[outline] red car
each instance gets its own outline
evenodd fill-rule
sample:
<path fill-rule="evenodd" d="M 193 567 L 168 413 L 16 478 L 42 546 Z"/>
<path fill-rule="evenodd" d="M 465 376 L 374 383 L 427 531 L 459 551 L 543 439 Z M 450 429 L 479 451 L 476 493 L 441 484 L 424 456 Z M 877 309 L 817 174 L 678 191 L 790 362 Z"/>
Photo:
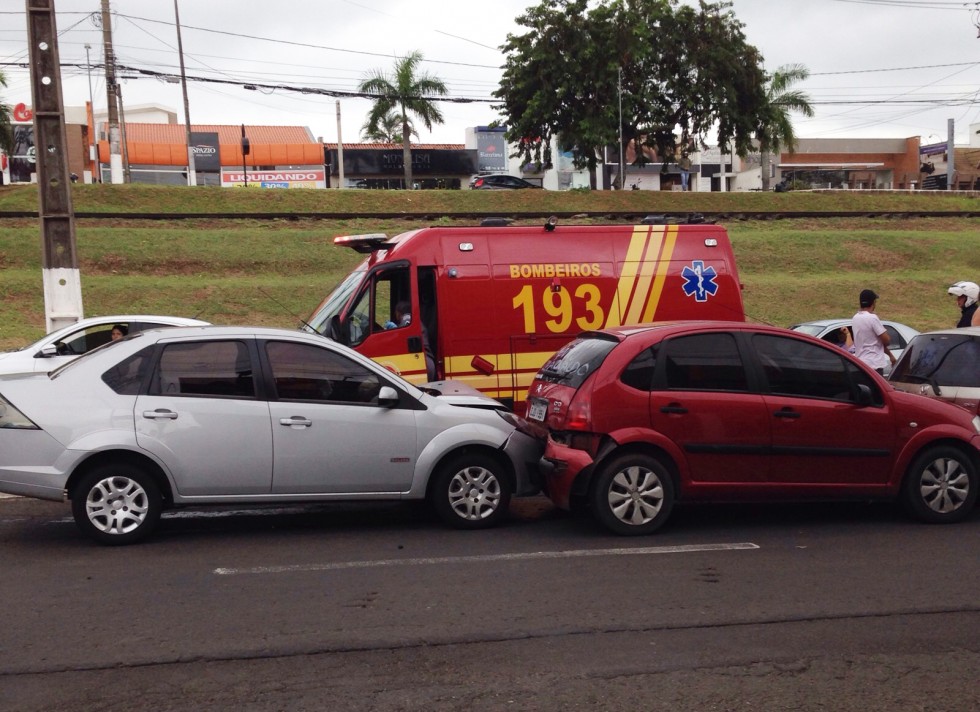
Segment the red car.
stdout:
<path fill-rule="evenodd" d="M 780 328 L 729 322 L 677 322 L 583 333 L 555 354 L 535 377 L 526 403 L 529 421 L 548 431 L 543 487 L 551 499 L 562 509 L 585 503 L 602 524 L 619 535 L 652 533 L 667 520 L 676 501 L 898 499 L 921 521 L 941 523 L 960 521 L 970 515 L 977 500 L 980 463 L 980 418 L 957 406 L 899 391 L 845 350 L 802 334 Z"/>

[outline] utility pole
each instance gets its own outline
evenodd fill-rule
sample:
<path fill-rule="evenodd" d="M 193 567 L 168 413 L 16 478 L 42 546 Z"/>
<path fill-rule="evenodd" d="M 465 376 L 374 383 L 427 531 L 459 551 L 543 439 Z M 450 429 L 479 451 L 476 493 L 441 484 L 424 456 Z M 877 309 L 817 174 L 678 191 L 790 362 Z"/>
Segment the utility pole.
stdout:
<path fill-rule="evenodd" d="M 110 155 L 110 181 L 114 184 L 124 183 L 124 179 L 117 97 L 117 84 L 115 74 L 115 62 L 111 32 L 111 20 L 109 0 L 101 0 L 101 19 L 103 36 L 107 98 L 107 115 Z"/>
<path fill-rule="evenodd" d="M 84 46 L 86 53 L 86 62 L 88 78 L 89 96 L 90 97 L 88 118 L 90 121 L 89 152 L 91 179 L 93 183 L 101 181 L 101 165 L 98 159 L 97 146 L 96 125 L 94 109 L 94 96 L 92 86 L 90 53 L 91 45 L 87 43 Z"/>
<path fill-rule="evenodd" d="M 175 21 L 176 25 L 180 69 L 185 121 L 188 163 L 187 178 L 189 186 L 196 186 L 196 169 L 191 132 L 192 134 L 187 87 L 181 31 L 179 18 L 178 1 L 174 0 Z"/>
<path fill-rule="evenodd" d="M 622 70 L 620 66 L 618 69 L 618 96 L 619 118 L 619 170 L 618 189 L 622 191 L 625 187 L 625 167 L 624 154 L 623 131 L 622 104 Z"/>
<path fill-rule="evenodd" d="M 955 158 L 954 135 L 954 119 L 948 119 L 947 154 L 947 190 L 953 190 L 956 188 L 955 184 Z"/>
<path fill-rule="evenodd" d="M 36 157 L 42 249 L 42 273 L 45 305 L 46 327 L 48 332 L 76 322 L 83 316 L 80 279 L 76 251 L 76 240 L 64 115 L 54 0 L 27 0 L 28 41 L 30 49 L 30 57 Z"/>
<path fill-rule="evenodd" d="M 131 183 L 131 172 L 128 151 L 128 143 L 127 138 L 123 96 L 121 86 L 118 82 L 115 87 L 116 94 L 118 101 L 118 107 L 122 155 L 122 160 L 124 175 L 124 183 Z"/>
<path fill-rule="evenodd" d="M 246 135 L 245 125 L 241 124 L 241 145 L 244 187 L 248 188 L 248 179 L 247 172 L 246 157 L 250 152 L 250 142 Z"/>
<path fill-rule="evenodd" d="M 339 182 L 338 189 L 345 189 L 344 161 L 341 128 L 341 106 L 339 98 L 336 102 L 337 134 L 338 132 L 338 179 Z"/>

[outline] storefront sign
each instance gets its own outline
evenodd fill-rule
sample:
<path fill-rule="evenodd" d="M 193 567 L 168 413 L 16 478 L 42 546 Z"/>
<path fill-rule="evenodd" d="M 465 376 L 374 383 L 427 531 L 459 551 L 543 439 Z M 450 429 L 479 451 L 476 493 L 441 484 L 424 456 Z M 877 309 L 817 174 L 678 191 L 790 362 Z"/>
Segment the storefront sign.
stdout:
<path fill-rule="evenodd" d="M 247 171 L 247 187 L 252 188 L 326 188 L 326 178 L 324 169 L 299 169 L 293 170 L 274 171 L 251 170 Z M 224 169 L 221 174 L 221 187 L 244 187 L 246 182 L 246 174 L 239 170 Z"/>
<path fill-rule="evenodd" d="M 488 129 L 484 130 L 478 130 L 476 132 L 478 159 L 478 171 L 483 172 L 506 171 L 507 167 L 507 148 L 503 129 L 497 130 Z"/>
<path fill-rule="evenodd" d="M 191 132 L 191 149 L 193 153 L 196 171 L 215 172 L 220 171 L 220 162 L 218 136 L 218 132 Z"/>
<path fill-rule="evenodd" d="M 23 103 L 19 103 L 14 106 L 12 113 L 13 120 L 16 122 L 31 122 L 33 119 L 33 111 Z"/>

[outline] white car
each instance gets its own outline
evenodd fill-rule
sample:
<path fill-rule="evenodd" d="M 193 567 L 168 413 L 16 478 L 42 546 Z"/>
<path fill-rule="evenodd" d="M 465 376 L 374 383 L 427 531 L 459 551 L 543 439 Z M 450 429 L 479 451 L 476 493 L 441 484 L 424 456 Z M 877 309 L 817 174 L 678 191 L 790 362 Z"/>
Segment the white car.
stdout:
<path fill-rule="evenodd" d="M 57 501 L 70 500 L 78 527 L 101 544 L 127 544 L 152 532 L 164 508 L 186 505 L 218 505 L 353 500 L 427 500 L 444 521 L 460 529 L 489 527 L 505 517 L 511 496 L 538 492 L 533 476 L 544 444 L 530 434 L 526 423 L 492 399 L 467 392 L 440 397 L 419 389 L 368 358 L 322 336 L 282 329 L 210 326 L 151 330 L 106 345 L 49 374 L 0 377 L 0 492 Z"/>
<path fill-rule="evenodd" d="M 39 340 L 18 350 L 0 353 L 0 375 L 41 372 L 48 372 L 111 340 L 111 333 L 114 327 L 120 326 L 129 334 L 155 328 L 183 326 L 204 326 L 209 322 L 188 318 L 151 315 L 112 315 L 84 319 L 48 334 Z"/>
<path fill-rule="evenodd" d="M 851 318 L 817 320 L 796 324 L 789 328 L 840 345 L 840 329 L 844 327 L 851 328 Z M 920 333 L 911 327 L 898 322 L 882 320 L 882 324 L 885 328 L 890 340 L 888 350 L 895 356 L 896 360 L 900 359 L 908 343 Z M 886 374 L 891 369 L 890 364 L 886 369 Z"/>

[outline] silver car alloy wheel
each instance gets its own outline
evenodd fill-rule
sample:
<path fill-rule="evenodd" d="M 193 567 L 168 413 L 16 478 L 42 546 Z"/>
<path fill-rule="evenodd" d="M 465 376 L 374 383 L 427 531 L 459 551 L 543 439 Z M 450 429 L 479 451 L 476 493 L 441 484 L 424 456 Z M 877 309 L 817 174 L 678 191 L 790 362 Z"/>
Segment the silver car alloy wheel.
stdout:
<path fill-rule="evenodd" d="M 448 494 L 450 505 L 457 515 L 466 520 L 475 521 L 485 519 L 493 514 L 501 504 L 502 492 L 501 483 L 493 472 L 483 467 L 474 465 L 462 469 L 453 475 L 449 483 Z"/>
<path fill-rule="evenodd" d="M 657 517 L 663 505 L 665 495 L 662 483 L 657 474 L 644 467 L 635 465 L 624 468 L 615 474 L 607 491 L 607 499 L 610 509 L 616 518 L 631 525 L 643 525 Z"/>
<path fill-rule="evenodd" d="M 91 487 L 86 497 L 86 511 L 88 519 L 96 529 L 107 534 L 126 534 L 138 528 L 145 522 L 149 512 L 148 495 L 142 486 L 134 480 L 123 476 L 112 476 L 101 480 Z"/>
<path fill-rule="evenodd" d="M 970 489 L 970 480 L 969 475 L 957 459 L 943 457 L 934 460 L 925 466 L 920 475 L 919 489 L 923 502 L 935 512 L 943 514 L 955 511 L 967 500 Z"/>

